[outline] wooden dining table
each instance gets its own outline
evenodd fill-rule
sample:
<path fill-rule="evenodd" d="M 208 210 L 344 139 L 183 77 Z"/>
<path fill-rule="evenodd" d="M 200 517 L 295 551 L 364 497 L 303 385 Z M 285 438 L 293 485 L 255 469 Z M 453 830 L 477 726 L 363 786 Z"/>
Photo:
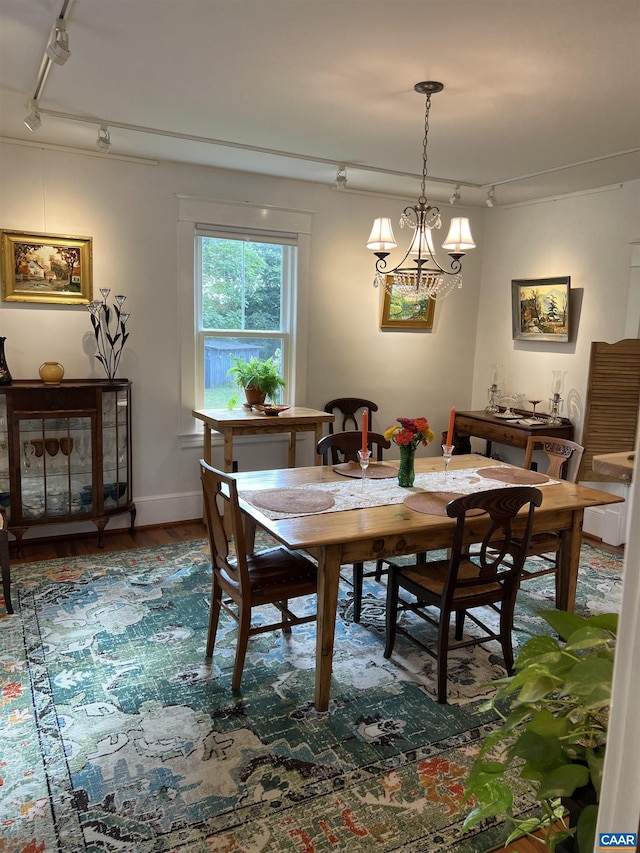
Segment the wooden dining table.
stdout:
<path fill-rule="evenodd" d="M 318 563 L 316 664 L 315 673 L 315 706 L 318 711 L 328 711 L 329 704 L 340 566 L 355 562 L 395 557 L 451 547 L 456 522 L 445 515 L 432 515 L 410 509 L 402 502 L 361 508 L 288 517 L 273 518 L 250 502 L 249 492 L 307 486 L 346 480 L 330 466 L 249 472 L 236 474 L 248 545 L 252 547 L 256 526 L 264 530 L 290 549 L 307 551 Z M 623 501 L 618 496 L 565 481 L 554 481 L 553 485 L 541 486 L 544 501 L 534 514 L 533 531 L 559 530 L 561 538 L 558 574 L 559 586 L 557 608 L 571 611 L 574 607 L 579 564 L 584 508 Z M 469 454 L 451 459 L 450 471 L 495 466 L 496 462 L 481 455 Z M 486 514 L 467 519 L 467 535 L 470 542 L 481 541 L 489 526 Z M 443 471 L 443 461 L 441 457 L 416 458 L 416 473 Z M 524 529 L 525 514 L 513 523 L 516 534 Z M 406 489 L 407 495 L 417 489 Z"/>

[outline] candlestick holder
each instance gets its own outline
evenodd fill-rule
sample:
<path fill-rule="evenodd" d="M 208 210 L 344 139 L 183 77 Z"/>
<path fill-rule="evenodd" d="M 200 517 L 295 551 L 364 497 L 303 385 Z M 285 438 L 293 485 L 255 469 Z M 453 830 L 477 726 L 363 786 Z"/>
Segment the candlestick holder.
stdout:
<path fill-rule="evenodd" d="M 444 467 L 444 471 L 445 483 L 447 483 L 449 479 L 449 466 L 455 447 L 454 445 L 443 444 L 442 447 L 443 453 Z"/>
<path fill-rule="evenodd" d="M 370 461 L 371 451 L 369 450 L 364 451 L 359 449 L 357 452 L 359 462 L 362 472 L 361 486 L 364 489 L 366 477 L 366 472 Z"/>
<path fill-rule="evenodd" d="M 562 425 L 562 420 L 560 413 L 562 407 L 563 401 L 559 393 L 554 393 L 552 398 L 550 400 L 550 416 L 548 421 L 549 425 Z"/>
<path fill-rule="evenodd" d="M 494 383 L 488 389 L 488 396 L 489 400 L 488 404 L 485 408 L 485 413 L 497 413 L 499 410 L 499 406 L 498 402 L 500 395 L 500 389 L 498 385 Z"/>

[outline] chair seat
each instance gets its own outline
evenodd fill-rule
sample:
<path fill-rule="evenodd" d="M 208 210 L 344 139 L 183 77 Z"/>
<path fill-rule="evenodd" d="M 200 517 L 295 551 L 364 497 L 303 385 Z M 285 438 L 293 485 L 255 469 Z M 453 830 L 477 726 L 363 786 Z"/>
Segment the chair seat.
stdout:
<path fill-rule="evenodd" d="M 399 574 L 411 582 L 420 586 L 422 590 L 430 592 L 439 599 L 443 595 L 449 568 L 449 560 L 434 562 L 403 568 Z M 458 586 L 454 591 L 453 602 L 462 602 L 471 596 L 475 597 L 490 593 L 497 593 L 500 589 L 500 583 L 489 582 L 481 585 L 474 585 L 473 589 L 467 589 Z M 458 572 L 458 582 L 479 578 L 479 568 L 473 562 L 466 560 L 461 560 Z"/>
<path fill-rule="evenodd" d="M 531 536 L 527 554 L 529 556 L 535 556 L 557 551 L 559 547 L 560 537 L 557 532 L 550 531 L 546 532 L 536 533 Z"/>
<path fill-rule="evenodd" d="M 285 598 L 308 594 L 315 594 L 317 587 L 317 573 L 314 566 L 304 557 L 285 548 L 278 547 L 246 556 L 251 593 L 256 601 L 278 601 Z M 230 588 L 239 589 L 239 583 L 223 569 L 220 576 Z"/>

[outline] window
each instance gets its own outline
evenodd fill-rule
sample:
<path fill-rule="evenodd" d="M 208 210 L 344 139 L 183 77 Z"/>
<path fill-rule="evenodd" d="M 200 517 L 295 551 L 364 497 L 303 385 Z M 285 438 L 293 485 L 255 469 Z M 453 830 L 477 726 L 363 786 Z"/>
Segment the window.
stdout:
<path fill-rule="evenodd" d="M 311 228 L 313 214 L 309 211 L 243 202 L 217 200 L 178 194 L 177 249 L 178 302 L 176 307 L 180 339 L 180 409 L 178 427 L 182 448 L 201 446 L 202 422 L 193 419 L 192 410 L 205 408 L 205 340 L 215 338 L 219 346 L 228 346 L 230 342 L 245 345 L 256 342 L 263 348 L 270 341 L 274 351 L 280 347 L 282 372 L 287 384 L 283 392 L 288 403 L 304 404 L 306 389 L 306 342 Z M 202 255 L 204 238 L 234 241 L 234 245 L 257 244 L 272 252 L 279 246 L 282 254 L 282 274 L 280 299 L 276 304 L 280 319 L 279 328 L 264 329 L 256 326 L 275 325 L 263 319 L 259 322 L 252 308 L 256 303 L 246 299 L 247 283 L 237 285 L 235 306 L 240 304 L 240 328 L 212 328 L 202 323 L 234 323 L 234 311 L 220 311 L 221 303 L 203 309 L 202 292 L 203 272 Z M 221 392 L 221 406 L 226 407 L 231 396 L 240 395 L 237 389 L 227 395 L 227 390 Z M 217 382 L 206 380 L 212 388 Z M 273 317 L 272 305 L 268 316 Z M 225 321 L 216 318 L 227 317 Z"/>
<path fill-rule="evenodd" d="M 297 253 L 294 235 L 212 229 L 200 225 L 196 230 L 197 353 L 197 372 L 198 407 L 221 408 L 241 393 L 228 374 L 234 356 L 244 360 L 273 357 L 289 386 L 291 354 L 291 307 L 296 284 Z"/>

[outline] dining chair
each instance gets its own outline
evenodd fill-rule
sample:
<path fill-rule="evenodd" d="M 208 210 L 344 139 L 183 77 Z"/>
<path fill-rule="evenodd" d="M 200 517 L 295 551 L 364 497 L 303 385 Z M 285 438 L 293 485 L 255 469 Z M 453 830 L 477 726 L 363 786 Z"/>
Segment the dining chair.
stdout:
<path fill-rule="evenodd" d="M 276 547 L 256 553 L 247 554 L 235 479 L 200 460 L 204 507 L 210 544 L 212 568 L 212 585 L 210 613 L 205 657 L 212 659 L 221 607 L 238 623 L 238 635 L 231 689 L 239 691 L 249 638 L 260 633 L 282 629 L 284 634 L 291 634 L 291 626 L 316 621 L 316 615 L 297 616 L 288 608 L 288 599 L 315 596 L 317 592 L 317 569 L 314 563 L 303 556 L 284 547 Z M 280 610 L 283 618 L 278 622 L 252 624 L 252 609 L 269 603 Z"/>
<path fill-rule="evenodd" d="M 523 466 L 526 470 L 531 468 L 534 451 L 544 451 L 548 460 L 546 475 L 554 479 L 563 479 L 575 483 L 585 447 L 575 442 L 551 436 L 530 436 L 527 442 Z M 556 573 L 556 596 L 558 592 L 558 576 L 557 572 L 561 541 L 559 531 L 534 532 L 530 537 L 526 557 L 540 557 L 544 563 L 541 569 L 535 569 L 526 565 L 522 571 L 522 581 L 542 575 Z"/>
<path fill-rule="evenodd" d="M 7 614 L 14 614 L 11 598 L 11 579 L 8 540 L 8 532 L 4 523 L 4 516 L 0 512 L 0 563 L 3 593 Z"/>
<path fill-rule="evenodd" d="M 367 410 L 369 427 L 372 425 L 372 420 L 373 412 L 378 410 L 377 404 L 369 400 L 363 398 L 347 397 L 332 399 L 325 405 L 324 410 L 328 413 L 333 414 L 336 409 L 342 414 L 342 431 L 352 428 L 357 431 L 361 428 L 361 424 L 355 414 L 361 410 Z M 329 424 L 329 434 L 334 433 L 334 425 L 331 421 Z M 348 428 L 348 424 L 353 425 Z"/>
<path fill-rule="evenodd" d="M 317 444 L 316 451 L 322 458 L 323 465 L 334 465 L 349 461 L 358 462 L 357 452 L 362 446 L 362 432 L 358 430 L 350 430 L 324 436 Z M 354 591 L 353 610 L 353 621 L 359 624 L 361 613 L 363 578 L 368 577 L 374 577 L 379 582 L 383 575 L 387 573 L 386 562 L 382 560 L 377 560 L 375 569 L 371 571 L 365 571 L 363 562 L 357 562 L 353 564 L 353 587 Z M 376 461 L 383 461 L 383 449 L 390 449 L 391 443 L 381 434 L 373 432 L 367 432 L 367 445 Z"/>
<path fill-rule="evenodd" d="M 447 704 L 447 670 L 448 654 L 451 649 L 482 644 L 492 640 L 500 641 L 506 670 L 510 675 L 513 670 L 512 625 L 519 580 L 531 531 L 534 507 L 541 505 L 542 494 L 538 488 L 523 486 L 496 489 L 470 494 L 453 500 L 446 506 L 447 516 L 457 519 L 449 558 L 407 566 L 390 565 L 387 584 L 386 639 L 384 657 L 389 658 L 393 651 L 397 632 L 403 634 L 437 660 L 437 699 L 440 704 Z M 473 527 L 475 510 L 481 510 L 490 516 L 491 524 L 477 552 L 469 553 L 469 526 Z M 437 629 L 437 638 L 427 642 L 400 623 L 402 613 L 410 611 Z M 487 606 L 500 614 L 498 629 L 489 627 L 472 609 Z M 519 511 L 528 506 L 523 536 L 516 540 L 512 534 L 512 522 Z M 482 633 L 463 639 L 463 628 L 467 616 Z M 451 614 L 455 613 L 455 642 L 451 642 L 449 635 Z M 401 599 L 399 593 L 401 588 L 416 598 L 415 602 Z M 425 607 L 434 607 L 440 611 L 437 619 Z M 502 546 L 497 551 L 493 546 L 497 538 Z"/>

